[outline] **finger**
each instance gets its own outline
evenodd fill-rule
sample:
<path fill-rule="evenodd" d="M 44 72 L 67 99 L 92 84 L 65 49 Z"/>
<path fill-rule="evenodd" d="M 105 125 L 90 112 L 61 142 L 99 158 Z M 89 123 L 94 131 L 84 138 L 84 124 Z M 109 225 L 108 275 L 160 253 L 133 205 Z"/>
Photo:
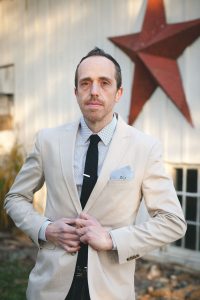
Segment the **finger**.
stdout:
<path fill-rule="evenodd" d="M 68 253 L 72 253 L 76 252 L 80 250 L 80 246 L 76 247 L 72 247 L 67 245 L 64 245 L 63 247 Z"/>
<path fill-rule="evenodd" d="M 76 248 L 80 246 L 80 241 L 68 241 L 68 242 L 67 246 L 71 247 Z"/>
<path fill-rule="evenodd" d="M 88 237 L 85 233 L 85 235 L 83 235 L 80 237 L 80 241 L 85 244 L 88 244 Z"/>
<path fill-rule="evenodd" d="M 85 227 L 80 227 L 76 229 L 76 233 L 77 233 L 79 237 L 85 234 L 87 234 L 85 233 L 89 230 Z"/>
<path fill-rule="evenodd" d="M 59 238 L 60 241 L 62 241 L 66 243 L 69 241 L 75 241 L 79 242 L 80 239 L 78 233 L 76 233 L 76 235 L 67 234 L 63 235 L 62 234 Z"/>
<path fill-rule="evenodd" d="M 87 220 L 78 218 L 76 220 L 76 227 L 79 227 L 77 228 L 82 227 L 88 226 L 87 225 Z"/>
<path fill-rule="evenodd" d="M 90 215 L 83 212 L 81 214 L 80 212 L 79 218 L 81 219 L 88 220 L 92 218 Z"/>
<path fill-rule="evenodd" d="M 76 241 L 70 240 L 59 239 L 58 242 L 60 245 L 65 246 L 74 247 L 78 247 L 80 244 L 80 239 Z"/>
<path fill-rule="evenodd" d="M 71 225 L 75 225 L 76 219 L 77 218 L 64 218 L 62 219 L 65 224 Z"/>
<path fill-rule="evenodd" d="M 60 239 L 56 242 L 58 242 L 58 246 L 59 245 L 67 251 L 73 252 L 75 250 L 77 251 L 80 247 L 80 239 L 76 241 L 72 240 L 68 240 Z"/>
<path fill-rule="evenodd" d="M 66 229 L 66 234 L 68 234 L 76 236 L 77 232 L 76 234 L 76 227 L 67 226 L 69 227 Z"/>
<path fill-rule="evenodd" d="M 96 224 L 94 223 L 98 224 L 97 223 L 99 224 L 98 220 L 92 216 L 88 214 L 84 213 L 82 213 L 79 215 L 79 219 L 84 220 L 90 221 L 90 224 Z"/>
<path fill-rule="evenodd" d="M 64 229 L 62 233 L 65 234 L 69 234 L 76 235 L 76 225 L 72 226 L 67 224 L 66 223 Z"/>

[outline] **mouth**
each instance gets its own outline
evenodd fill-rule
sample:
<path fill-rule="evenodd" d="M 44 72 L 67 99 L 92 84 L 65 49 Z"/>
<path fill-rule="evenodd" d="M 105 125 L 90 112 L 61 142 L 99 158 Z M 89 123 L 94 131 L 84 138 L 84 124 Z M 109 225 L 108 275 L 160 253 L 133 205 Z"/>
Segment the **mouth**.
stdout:
<path fill-rule="evenodd" d="M 92 109 L 102 107 L 103 105 L 101 102 L 97 101 L 90 101 L 86 103 L 86 106 L 89 108 L 94 108 Z"/>

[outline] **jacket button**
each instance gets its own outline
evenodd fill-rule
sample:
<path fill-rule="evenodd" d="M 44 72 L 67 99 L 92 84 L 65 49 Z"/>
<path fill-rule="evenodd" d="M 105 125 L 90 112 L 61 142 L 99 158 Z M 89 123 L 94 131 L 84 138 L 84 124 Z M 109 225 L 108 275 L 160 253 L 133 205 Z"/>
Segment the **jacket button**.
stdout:
<path fill-rule="evenodd" d="M 128 261 L 141 257 L 140 256 L 138 253 L 137 255 L 131 256 L 127 258 L 127 262 Z"/>

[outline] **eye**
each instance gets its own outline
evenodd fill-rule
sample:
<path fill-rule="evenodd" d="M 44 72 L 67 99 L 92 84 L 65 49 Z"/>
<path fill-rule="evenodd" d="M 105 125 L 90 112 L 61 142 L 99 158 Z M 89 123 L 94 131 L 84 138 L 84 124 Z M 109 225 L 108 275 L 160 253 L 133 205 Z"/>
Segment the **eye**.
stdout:
<path fill-rule="evenodd" d="M 102 86 L 106 86 L 109 85 L 109 81 L 105 80 L 104 80 L 101 82 Z"/>
<path fill-rule="evenodd" d="M 81 88 L 82 87 L 86 87 L 89 86 L 89 81 L 84 81 L 80 83 Z"/>

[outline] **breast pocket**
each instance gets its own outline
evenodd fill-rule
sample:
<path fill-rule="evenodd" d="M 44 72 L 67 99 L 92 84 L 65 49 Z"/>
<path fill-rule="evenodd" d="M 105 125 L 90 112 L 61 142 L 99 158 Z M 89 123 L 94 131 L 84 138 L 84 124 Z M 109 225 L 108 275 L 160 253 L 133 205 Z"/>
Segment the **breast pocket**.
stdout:
<path fill-rule="evenodd" d="M 125 201 L 129 201 L 133 203 L 133 201 L 135 202 L 139 196 L 140 195 L 141 187 L 140 183 L 134 178 L 133 179 L 123 180 L 109 180 L 107 186 L 105 190 L 106 194 L 110 194 L 109 195 L 111 199 L 115 199 L 115 201 L 119 201 L 123 203 Z"/>
<path fill-rule="evenodd" d="M 106 226 L 109 226 L 113 228 L 118 226 L 118 224 L 125 224 L 134 218 L 135 213 L 137 210 L 140 202 L 139 197 L 140 186 L 134 178 L 130 180 L 109 180 L 104 188 L 101 193 L 94 206 L 94 212 L 90 211 L 100 220 L 100 222 Z"/>
<path fill-rule="evenodd" d="M 134 185 L 135 183 L 135 182 L 134 178 L 130 179 L 110 179 L 108 182 L 108 187 L 110 186 L 113 187 L 111 186 L 115 187 L 113 186 L 117 187 L 118 186 L 128 188 Z"/>

